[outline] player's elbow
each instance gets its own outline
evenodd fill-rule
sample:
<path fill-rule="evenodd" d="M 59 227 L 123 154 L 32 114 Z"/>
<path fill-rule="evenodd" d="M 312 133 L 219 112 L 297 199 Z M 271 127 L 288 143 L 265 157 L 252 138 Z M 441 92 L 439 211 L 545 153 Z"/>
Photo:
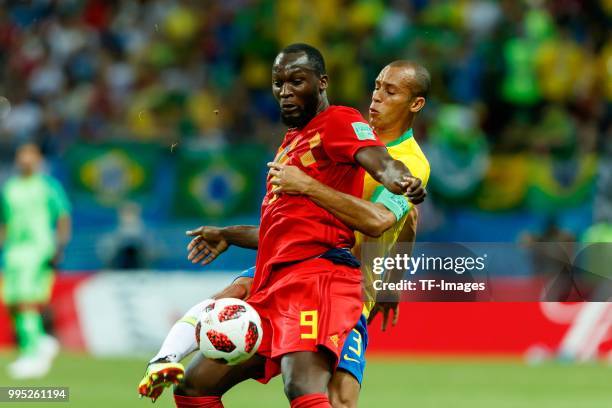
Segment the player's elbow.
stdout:
<path fill-rule="evenodd" d="M 378 238 L 379 237 L 383 234 L 384 230 L 380 227 L 377 225 L 372 225 L 367 228 L 367 230 L 363 231 L 364 233 L 370 237 L 374 238 Z"/>
<path fill-rule="evenodd" d="M 363 232 L 369 236 L 375 238 L 379 237 L 392 226 L 396 222 L 395 215 L 386 209 L 385 211 L 379 211 L 373 214 L 373 216 L 368 218 L 370 221 L 367 230 Z"/>

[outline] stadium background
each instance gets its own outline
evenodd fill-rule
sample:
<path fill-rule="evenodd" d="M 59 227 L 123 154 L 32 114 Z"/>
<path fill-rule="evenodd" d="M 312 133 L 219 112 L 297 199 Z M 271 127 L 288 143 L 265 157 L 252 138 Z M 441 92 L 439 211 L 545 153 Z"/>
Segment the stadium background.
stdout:
<path fill-rule="evenodd" d="M 225 284 L 235 272 L 254 263 L 254 252 L 232 249 L 204 270 L 187 263 L 184 230 L 203 224 L 257 223 L 266 165 L 284 133 L 269 83 L 271 61 L 281 47 L 293 42 L 307 42 L 322 49 L 330 77 L 330 101 L 366 110 L 375 76 L 387 62 L 400 58 L 415 59 L 431 70 L 433 85 L 426 109 L 417 120 L 414 134 L 431 161 L 430 197 L 420 208 L 419 241 L 518 242 L 528 236 L 550 241 L 563 237 L 584 240 L 595 228 L 612 224 L 612 138 L 610 124 L 612 92 L 612 4 L 609 0 L 515 1 L 464 0 L 360 1 L 321 0 L 307 1 L 64 1 L 3 1 L 0 13 L 0 183 L 11 173 L 14 146 L 31 139 L 43 144 L 48 171 L 63 181 L 73 205 L 74 231 L 54 293 L 53 321 L 67 351 L 44 384 L 73 385 L 74 406 L 96 406 L 94 400 L 130 404 L 146 358 L 175 319 L 195 301 Z M 372 361 L 364 389 L 363 406 L 442 405 L 451 402 L 458 406 L 611 406 L 612 394 L 604 381 L 609 369 L 599 364 L 579 366 L 548 363 L 538 367 L 523 366 L 521 355 L 532 363 L 554 354 L 582 305 L 525 304 L 404 304 L 400 326 L 384 336 L 374 328 Z M 606 313 L 599 343 L 584 346 L 608 353 L 610 312 Z M 0 312 L 0 346 L 10 347 L 12 337 L 4 311 Z M 282 402 L 280 388 L 253 387 L 252 391 Z M 532 275 L 538 271 L 524 269 L 516 274 Z M 0 362 L 9 361 L 10 354 L 1 354 Z M 0 372 L 0 385 L 10 381 Z"/>

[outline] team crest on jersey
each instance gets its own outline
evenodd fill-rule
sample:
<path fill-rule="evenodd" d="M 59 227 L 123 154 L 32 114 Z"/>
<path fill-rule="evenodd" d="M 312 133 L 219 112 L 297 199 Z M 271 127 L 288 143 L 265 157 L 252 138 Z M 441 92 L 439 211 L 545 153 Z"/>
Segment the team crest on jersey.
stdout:
<path fill-rule="evenodd" d="M 368 124 L 360 122 L 354 122 L 353 121 L 352 126 L 359 140 L 375 140 L 376 138 L 372 130 Z"/>
<path fill-rule="evenodd" d="M 330 341 L 334 344 L 336 348 L 338 348 L 339 338 L 340 337 L 336 334 L 331 336 L 330 337 Z"/>

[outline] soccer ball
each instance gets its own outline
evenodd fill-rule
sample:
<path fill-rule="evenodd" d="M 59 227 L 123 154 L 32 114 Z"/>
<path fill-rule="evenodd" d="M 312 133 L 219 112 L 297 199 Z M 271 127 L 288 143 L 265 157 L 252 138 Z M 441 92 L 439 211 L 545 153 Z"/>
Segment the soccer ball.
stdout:
<path fill-rule="evenodd" d="M 229 365 L 235 365 L 245 362 L 256 352 L 261 342 L 263 334 L 260 317 L 253 307 L 240 299 L 226 298 L 212 301 L 205 306 L 196 328 L 196 339 L 199 349 L 206 358 L 224 362 Z"/>

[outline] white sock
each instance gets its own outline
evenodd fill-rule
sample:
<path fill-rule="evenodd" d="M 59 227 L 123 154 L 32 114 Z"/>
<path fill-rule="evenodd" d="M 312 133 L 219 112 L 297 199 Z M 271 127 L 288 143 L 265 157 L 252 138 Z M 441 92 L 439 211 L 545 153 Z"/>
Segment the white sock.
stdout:
<path fill-rule="evenodd" d="M 204 308 L 213 300 L 207 299 L 192 307 L 178 322 L 173 325 L 165 339 L 159 351 L 149 362 L 153 362 L 162 358 L 166 358 L 172 362 L 179 362 L 197 349 L 197 345 L 195 335 L 195 327 Z"/>

